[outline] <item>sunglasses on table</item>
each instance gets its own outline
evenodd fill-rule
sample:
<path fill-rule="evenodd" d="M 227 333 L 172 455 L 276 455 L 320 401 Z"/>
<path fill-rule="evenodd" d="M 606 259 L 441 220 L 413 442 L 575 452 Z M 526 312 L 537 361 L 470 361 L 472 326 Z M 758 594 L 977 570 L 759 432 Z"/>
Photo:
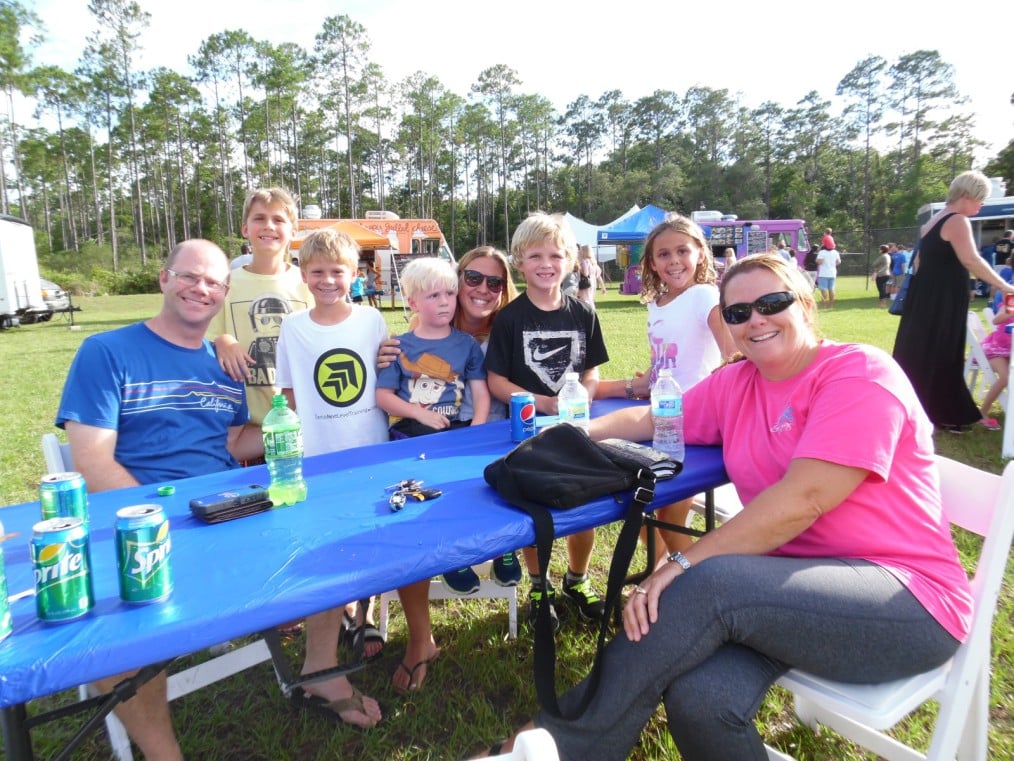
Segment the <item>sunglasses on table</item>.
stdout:
<path fill-rule="evenodd" d="M 474 270 L 466 270 L 462 273 L 462 277 L 465 284 L 471 287 L 479 287 L 485 279 L 488 290 L 492 293 L 500 293 L 505 286 L 505 279 L 498 276 L 489 276 Z"/>
<path fill-rule="evenodd" d="M 796 296 L 793 292 L 783 291 L 763 295 L 751 303 L 738 303 L 727 306 L 721 310 L 722 316 L 726 323 L 732 325 L 741 324 L 749 320 L 753 310 L 764 316 L 769 316 L 777 314 L 787 309 L 796 301 Z"/>

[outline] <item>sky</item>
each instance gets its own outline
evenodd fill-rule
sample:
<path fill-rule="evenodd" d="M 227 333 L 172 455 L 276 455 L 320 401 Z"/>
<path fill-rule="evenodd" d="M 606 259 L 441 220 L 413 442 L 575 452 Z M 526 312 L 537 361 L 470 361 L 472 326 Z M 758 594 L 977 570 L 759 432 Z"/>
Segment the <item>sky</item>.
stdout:
<path fill-rule="evenodd" d="M 1010 0 L 983 0 L 943 14 L 908 3 L 875 0 L 823 3 L 783 0 L 760 3 L 737 0 L 702 4 L 657 0 L 631 5 L 593 0 L 511 0 L 499 4 L 459 0 L 320 0 L 310 3 L 258 0 L 222 4 L 213 0 L 137 0 L 152 20 L 141 42 L 140 68 L 163 66 L 189 74 L 188 58 L 210 34 L 242 28 L 257 40 L 297 43 L 309 51 L 324 17 L 345 14 L 365 27 L 372 44 L 371 58 L 382 66 L 389 81 L 397 81 L 419 70 L 437 77 L 446 88 L 465 97 L 483 69 L 502 63 L 514 69 L 523 83 L 516 91 L 543 94 L 561 111 L 582 93 L 593 99 L 616 88 L 631 102 L 660 88 L 682 94 L 695 84 L 741 94 L 743 105 L 752 108 L 770 100 L 790 108 L 812 90 L 832 102 L 838 82 L 861 60 L 876 54 L 893 63 L 901 55 L 924 49 L 935 50 L 954 68 L 958 91 L 970 98 L 978 136 L 990 146 L 976 155 L 979 165 L 994 157 L 1014 136 L 1014 64 L 1009 54 L 997 55 L 998 27 L 1010 24 Z M 95 23 L 84 0 L 21 0 L 43 20 L 49 39 L 35 51 L 34 62 L 73 68 Z"/>

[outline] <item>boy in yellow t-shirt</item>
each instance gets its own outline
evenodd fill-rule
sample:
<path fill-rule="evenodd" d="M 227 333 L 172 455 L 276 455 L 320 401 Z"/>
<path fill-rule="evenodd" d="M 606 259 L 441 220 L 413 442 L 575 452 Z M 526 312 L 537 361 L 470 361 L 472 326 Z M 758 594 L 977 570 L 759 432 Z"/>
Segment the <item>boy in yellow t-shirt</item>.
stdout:
<path fill-rule="evenodd" d="M 231 271 L 230 287 L 222 309 L 208 328 L 207 337 L 214 342 L 220 365 L 235 380 L 245 380 L 251 427 L 259 434 L 263 417 L 270 408 L 273 395 L 279 392 L 275 383 L 276 346 L 282 320 L 288 314 L 313 307 L 312 297 L 301 277 L 300 270 L 288 262 L 288 250 L 298 218 L 296 204 L 287 190 L 276 187 L 249 191 L 244 203 L 242 233 L 249 241 L 252 249 L 252 262 Z"/>

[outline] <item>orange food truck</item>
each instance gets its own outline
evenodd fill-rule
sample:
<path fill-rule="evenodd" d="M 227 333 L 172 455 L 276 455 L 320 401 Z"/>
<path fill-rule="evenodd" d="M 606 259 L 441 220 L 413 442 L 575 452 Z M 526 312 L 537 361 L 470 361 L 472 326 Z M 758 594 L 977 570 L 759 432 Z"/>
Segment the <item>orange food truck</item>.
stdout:
<path fill-rule="evenodd" d="M 303 238 L 314 230 L 332 227 L 348 234 L 361 246 L 360 266 L 364 268 L 374 267 L 377 273 L 378 283 L 377 287 L 389 295 L 392 308 L 401 300 L 397 273 L 413 255 L 439 256 L 454 264 L 454 256 L 437 222 L 432 219 L 402 219 L 392 211 L 367 211 L 363 219 L 321 219 L 307 213 L 314 207 L 306 207 L 290 247 L 296 258 Z"/>

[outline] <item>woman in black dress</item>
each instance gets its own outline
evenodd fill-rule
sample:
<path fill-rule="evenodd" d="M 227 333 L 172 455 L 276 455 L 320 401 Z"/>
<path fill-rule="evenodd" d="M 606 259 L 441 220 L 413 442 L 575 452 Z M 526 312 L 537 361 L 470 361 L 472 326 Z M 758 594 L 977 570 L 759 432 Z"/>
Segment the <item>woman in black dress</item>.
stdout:
<path fill-rule="evenodd" d="M 969 274 L 1006 293 L 1014 293 L 1014 286 L 1003 281 L 978 254 L 968 217 L 978 213 L 991 188 L 989 179 L 978 171 L 967 171 L 955 178 L 950 185 L 945 206 L 922 227 L 914 271 L 895 341 L 893 356 L 909 377 L 928 416 L 941 429 L 960 434 L 977 422 L 992 430 L 999 426 L 994 421 L 983 418 L 965 382 L 964 372 L 967 314 L 970 305 Z"/>

